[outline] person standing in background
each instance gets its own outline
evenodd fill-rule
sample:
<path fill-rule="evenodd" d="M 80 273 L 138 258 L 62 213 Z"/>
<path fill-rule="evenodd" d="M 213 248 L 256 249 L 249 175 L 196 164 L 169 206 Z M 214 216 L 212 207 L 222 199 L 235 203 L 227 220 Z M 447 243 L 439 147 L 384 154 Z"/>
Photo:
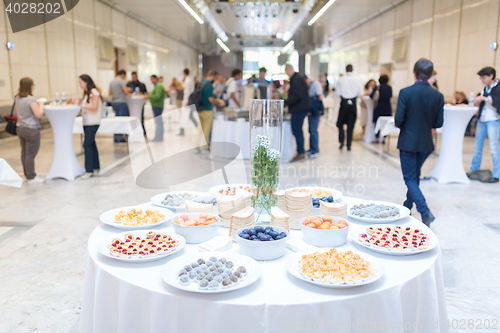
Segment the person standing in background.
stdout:
<path fill-rule="evenodd" d="M 496 77 L 496 70 L 491 67 L 485 67 L 477 73 L 480 77 L 481 81 L 485 86 L 480 95 L 475 98 L 474 105 L 479 107 L 477 114 L 479 118 L 476 127 L 475 141 L 473 158 L 468 176 L 472 179 L 476 179 L 471 175 L 476 171 L 480 170 L 484 141 L 486 137 L 488 137 L 493 164 L 492 177 L 483 181 L 486 183 L 498 183 L 500 176 L 500 151 L 499 147 L 500 131 L 500 90 L 499 81 Z"/>
<path fill-rule="evenodd" d="M 233 69 L 231 75 L 232 77 L 228 79 L 226 83 L 227 89 L 227 93 L 229 96 L 228 106 L 237 109 L 241 108 L 241 103 L 240 99 L 241 95 L 241 83 L 240 81 L 242 77 L 242 73 L 240 69 Z"/>
<path fill-rule="evenodd" d="M 177 108 L 180 107 L 180 101 L 183 101 L 180 98 L 178 102 L 178 97 L 180 97 L 179 91 L 183 89 L 183 88 L 180 82 L 174 77 L 167 91 L 166 92 L 168 95 L 170 99 L 170 104 Z"/>
<path fill-rule="evenodd" d="M 147 90 L 146 85 L 138 80 L 138 76 L 136 72 L 132 72 L 131 74 L 132 80 L 127 83 L 127 87 L 130 88 L 131 93 L 141 95 L 145 97 L 147 96 Z M 144 106 L 142 107 L 141 116 L 141 125 L 143 129 L 143 133 L 146 134 L 145 128 L 144 125 Z"/>
<path fill-rule="evenodd" d="M 401 129 L 397 147 L 400 151 L 400 157 L 401 167 L 405 183 L 408 189 L 404 206 L 411 210 L 415 202 L 418 211 L 421 215 L 422 221 L 427 227 L 436 219 L 429 209 L 424 196 L 419 187 L 421 168 L 427 158 L 435 148 L 432 137 L 432 129 L 442 127 L 444 115 L 444 99 L 443 95 L 431 87 L 428 81 L 431 77 L 433 72 L 433 64 L 429 59 L 421 58 L 414 65 L 415 84 L 400 90 L 395 118 L 395 125 Z"/>
<path fill-rule="evenodd" d="M 437 82 L 437 71 L 435 70 L 434 69 L 431 77 L 428 81 L 431 86 L 432 87 L 437 90 L 439 91 L 438 85 Z"/>
<path fill-rule="evenodd" d="M 200 121 L 195 141 L 195 145 L 198 146 L 202 131 L 203 133 L 207 147 L 199 150 L 203 154 L 208 154 L 210 150 L 210 135 L 212 126 L 213 116 L 213 105 L 217 104 L 217 100 L 214 96 L 213 91 L 213 83 L 215 79 L 219 74 L 216 70 L 209 70 L 203 83 L 201 83 L 203 91 L 202 92 L 203 110 L 198 110 L 198 114 Z"/>
<path fill-rule="evenodd" d="M 189 77 L 190 72 L 187 67 L 183 72 L 184 77 L 183 84 L 183 95 L 180 126 L 180 131 L 179 136 L 185 136 L 185 129 L 188 125 L 188 121 L 191 120 L 195 127 L 198 127 L 198 123 L 195 118 L 193 109 L 187 107 L 188 105 L 189 96 L 194 92 L 195 88 L 195 81 L 190 75 Z"/>
<path fill-rule="evenodd" d="M 346 66 L 346 74 L 340 78 L 337 84 L 336 93 L 341 99 L 340 108 L 337 122 L 337 126 L 339 130 L 339 141 L 340 145 L 338 149 L 342 149 L 344 145 L 344 125 L 347 125 L 347 143 L 346 141 L 347 150 L 351 151 L 351 146 L 354 127 L 357 115 L 357 98 L 363 96 L 363 87 L 359 80 L 353 75 L 353 66 L 350 64 Z"/>
<path fill-rule="evenodd" d="M 379 117 L 384 116 L 392 116 L 392 108 L 390 100 L 393 94 L 392 91 L 392 86 L 388 85 L 389 79 L 388 75 L 382 74 L 379 79 L 380 86 L 378 87 L 379 95 L 377 105 L 374 110 L 373 118 L 373 122 L 375 125 Z M 376 133 L 376 137 L 379 138 L 379 133 Z M 384 143 L 383 138 L 381 143 Z"/>
<path fill-rule="evenodd" d="M 377 100 L 378 100 L 378 89 L 377 89 L 375 80 L 371 79 L 365 84 L 364 89 L 364 96 L 369 96 L 370 98 L 373 102 L 374 105 Z M 366 131 L 366 130 L 368 115 L 369 110 L 366 104 L 363 99 L 362 99 L 360 103 L 361 110 L 360 114 L 361 118 L 360 120 L 362 128 L 363 134 L 364 135 Z M 369 111 L 373 112 L 373 109 Z"/>
<path fill-rule="evenodd" d="M 288 91 L 288 99 L 284 101 L 284 105 L 288 106 L 288 110 L 291 115 L 291 120 L 292 132 L 296 140 L 297 149 L 297 153 L 291 161 L 292 162 L 298 161 L 306 158 L 304 146 L 303 124 L 304 120 L 312 106 L 308 91 L 308 87 L 306 81 L 300 74 L 296 72 L 290 64 L 285 65 L 285 72 L 290 78 L 290 87 Z"/>
<path fill-rule="evenodd" d="M 324 97 L 328 97 L 327 96 L 329 92 L 329 86 L 328 75 L 326 72 L 324 75 L 324 80 L 323 85 L 324 89 L 323 92 Z"/>
<path fill-rule="evenodd" d="M 318 130 L 320 118 L 324 111 L 323 103 L 322 102 L 324 97 L 323 94 L 323 88 L 320 82 L 312 80 L 306 76 L 305 79 L 308 86 L 308 91 L 312 106 L 308 115 L 308 122 L 310 137 L 310 149 L 305 154 L 310 158 L 314 158 L 318 157 L 319 153 L 319 135 Z"/>
<path fill-rule="evenodd" d="M 116 77 L 110 82 L 109 91 L 108 95 L 112 96 L 112 107 L 114 112 L 116 116 L 128 116 L 129 114 L 128 107 L 126 101 L 126 94 L 131 93 L 132 89 L 127 86 L 125 81 L 126 73 L 124 70 L 119 70 Z M 114 142 L 125 142 L 123 134 L 114 134 Z"/>
<path fill-rule="evenodd" d="M 265 75 L 266 77 L 267 69 L 264 67 L 263 67 L 259 69 L 259 77 L 257 78 L 253 81 L 254 83 L 263 84 L 268 84 L 271 82 L 267 80 L 266 81 Z"/>
<path fill-rule="evenodd" d="M 155 135 L 152 141 L 155 142 L 159 141 L 163 141 L 164 128 L 163 127 L 162 113 L 164 108 L 165 90 L 163 84 L 161 83 L 156 75 L 151 75 L 151 81 L 155 87 L 149 96 L 149 98 L 152 108 L 154 116 L 155 126 Z"/>
<path fill-rule="evenodd" d="M 224 77 L 223 76 L 219 74 L 216 79 L 213 85 L 214 89 L 214 96 L 219 99 L 221 98 L 226 88 L 226 85 L 224 81 Z"/>
<path fill-rule="evenodd" d="M 29 184 L 46 182 L 44 179 L 36 175 L 35 170 L 35 159 L 40 147 L 40 137 L 41 123 L 40 119 L 43 115 L 43 101 L 37 102 L 36 98 L 32 95 L 35 87 L 33 80 L 29 77 L 25 77 L 20 80 L 20 84 L 17 96 L 15 98 L 15 109 L 17 116 L 17 134 L 20 140 L 21 148 L 21 158 L 24 174 Z"/>
<path fill-rule="evenodd" d="M 87 179 L 93 176 L 98 176 L 100 169 L 99 155 L 95 139 L 96 133 L 98 130 L 101 122 L 102 112 L 102 104 L 101 95 L 98 89 L 92 79 L 89 75 L 84 74 L 79 76 L 79 86 L 84 92 L 81 105 L 82 109 L 82 120 L 84 132 L 84 143 L 83 143 L 85 158 L 85 173 L 79 178 L 83 179 Z"/>

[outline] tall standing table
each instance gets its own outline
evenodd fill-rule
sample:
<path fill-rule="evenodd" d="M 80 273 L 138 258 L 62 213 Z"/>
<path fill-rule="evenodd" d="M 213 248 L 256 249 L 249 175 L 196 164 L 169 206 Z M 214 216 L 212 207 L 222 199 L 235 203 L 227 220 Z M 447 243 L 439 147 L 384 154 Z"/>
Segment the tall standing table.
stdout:
<path fill-rule="evenodd" d="M 76 158 L 73 142 L 73 134 L 72 132 L 75 119 L 81 108 L 80 106 L 72 105 L 67 106 L 44 106 L 44 112 L 51 125 L 54 137 L 54 156 L 52 165 L 46 179 L 63 178 L 67 180 L 73 180 L 78 176 L 84 173 L 83 169 L 79 164 Z"/>
<path fill-rule="evenodd" d="M 429 177 L 436 179 L 440 183 L 463 183 L 465 184 L 470 182 L 464 169 L 462 155 L 463 141 L 466 128 L 470 120 L 479 108 L 471 106 L 456 106 L 448 105 L 444 107 L 444 123 L 442 129 L 442 139 L 438 162 Z"/>
<path fill-rule="evenodd" d="M 127 96 L 127 103 L 129 110 L 129 115 L 132 117 L 136 117 L 141 123 L 142 115 L 142 110 L 147 100 L 141 95 L 134 95 L 130 96 Z"/>

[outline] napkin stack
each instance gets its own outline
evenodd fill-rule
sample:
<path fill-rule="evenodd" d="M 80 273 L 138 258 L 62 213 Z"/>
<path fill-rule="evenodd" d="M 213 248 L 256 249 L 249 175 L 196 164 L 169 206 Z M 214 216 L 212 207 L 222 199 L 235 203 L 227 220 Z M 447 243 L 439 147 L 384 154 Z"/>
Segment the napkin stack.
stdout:
<path fill-rule="evenodd" d="M 208 213 L 213 213 L 213 205 L 211 204 L 205 204 L 194 202 L 190 200 L 185 200 L 186 213 L 199 213 L 203 212 Z"/>
<path fill-rule="evenodd" d="M 277 203 L 277 207 L 283 211 L 284 212 L 286 212 L 285 194 L 285 191 L 278 191 L 277 198 L 278 196 Z"/>
<path fill-rule="evenodd" d="M 230 227 L 231 218 L 232 214 L 240 211 L 245 208 L 245 198 L 240 194 L 232 196 L 217 196 L 218 214 L 219 214 L 221 226 L 226 228 Z"/>
<path fill-rule="evenodd" d="M 237 241 L 236 234 L 239 229 L 253 225 L 255 223 L 254 212 L 253 207 L 247 207 L 232 214 L 230 222 L 229 232 L 229 236 L 236 242 Z"/>
<path fill-rule="evenodd" d="M 289 224 L 291 229 L 301 229 L 301 220 L 306 217 L 313 215 L 312 192 L 298 192 L 286 191 L 285 196 L 286 212 L 290 217 Z"/>
<path fill-rule="evenodd" d="M 323 201 L 320 201 L 320 214 L 323 215 L 328 215 L 333 217 L 337 217 L 345 219 L 347 219 L 348 216 L 347 211 L 347 202 L 337 203 L 331 203 Z"/>
<path fill-rule="evenodd" d="M 290 216 L 281 209 L 277 207 L 272 207 L 271 210 L 271 218 L 270 225 L 273 226 L 279 227 L 285 229 L 289 232 L 290 230 L 289 222 Z"/>

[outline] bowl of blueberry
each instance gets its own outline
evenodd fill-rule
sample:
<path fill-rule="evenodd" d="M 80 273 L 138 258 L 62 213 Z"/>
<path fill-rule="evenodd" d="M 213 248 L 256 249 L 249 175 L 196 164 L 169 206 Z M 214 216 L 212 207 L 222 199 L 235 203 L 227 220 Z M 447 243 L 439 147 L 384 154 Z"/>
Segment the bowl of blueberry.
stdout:
<path fill-rule="evenodd" d="M 334 197 L 330 195 L 331 196 L 320 197 L 316 197 L 312 199 L 313 207 L 316 208 L 320 208 L 320 201 L 324 201 L 329 203 L 333 203 L 336 201 L 332 198 Z"/>
<path fill-rule="evenodd" d="M 279 227 L 263 226 L 255 226 L 251 227 L 247 227 L 237 230 L 237 239 L 240 250 L 240 253 L 256 260 L 271 260 L 276 259 L 284 255 L 289 237 L 289 233 L 284 229 Z"/>

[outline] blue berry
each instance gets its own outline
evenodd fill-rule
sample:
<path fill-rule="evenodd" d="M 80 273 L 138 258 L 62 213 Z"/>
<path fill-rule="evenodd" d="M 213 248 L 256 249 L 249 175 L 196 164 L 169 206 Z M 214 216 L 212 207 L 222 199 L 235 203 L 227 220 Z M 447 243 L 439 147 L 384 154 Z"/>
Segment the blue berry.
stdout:
<path fill-rule="evenodd" d="M 245 230 L 242 230 L 241 234 L 248 234 L 248 229 L 243 229 Z"/>
<path fill-rule="evenodd" d="M 246 234 L 243 234 L 242 238 L 247 239 L 247 240 L 250 239 L 250 235 Z"/>
<path fill-rule="evenodd" d="M 263 227 L 261 226 L 256 226 L 255 228 L 254 226 L 254 230 L 258 233 L 261 232 L 263 233 L 265 231 Z"/>
<path fill-rule="evenodd" d="M 278 235 L 274 240 L 278 240 L 282 239 L 282 237 Z"/>
<path fill-rule="evenodd" d="M 257 235 L 257 231 L 254 229 L 250 229 L 248 233 L 253 236 L 253 235 Z"/>
<path fill-rule="evenodd" d="M 333 196 L 329 196 L 328 199 L 329 202 L 334 202 Z"/>
<path fill-rule="evenodd" d="M 263 232 L 259 232 L 257 235 L 258 238 L 262 237 L 264 234 Z"/>
<path fill-rule="evenodd" d="M 273 238 L 275 239 L 279 234 L 278 232 L 274 231 L 272 231 L 269 235 Z"/>
<path fill-rule="evenodd" d="M 263 241 L 269 241 L 270 239 L 271 238 L 267 235 L 264 235 L 260 237 L 260 240 Z"/>
<path fill-rule="evenodd" d="M 217 262 L 218 259 L 214 256 L 212 256 L 211 258 L 210 256 L 210 261 L 214 262 L 213 263 Z"/>
<path fill-rule="evenodd" d="M 281 232 L 280 235 L 280 237 L 284 238 L 288 235 L 284 232 Z"/>
<path fill-rule="evenodd" d="M 257 238 L 257 236 L 255 235 L 253 235 L 249 238 L 252 240 L 258 239 Z"/>

